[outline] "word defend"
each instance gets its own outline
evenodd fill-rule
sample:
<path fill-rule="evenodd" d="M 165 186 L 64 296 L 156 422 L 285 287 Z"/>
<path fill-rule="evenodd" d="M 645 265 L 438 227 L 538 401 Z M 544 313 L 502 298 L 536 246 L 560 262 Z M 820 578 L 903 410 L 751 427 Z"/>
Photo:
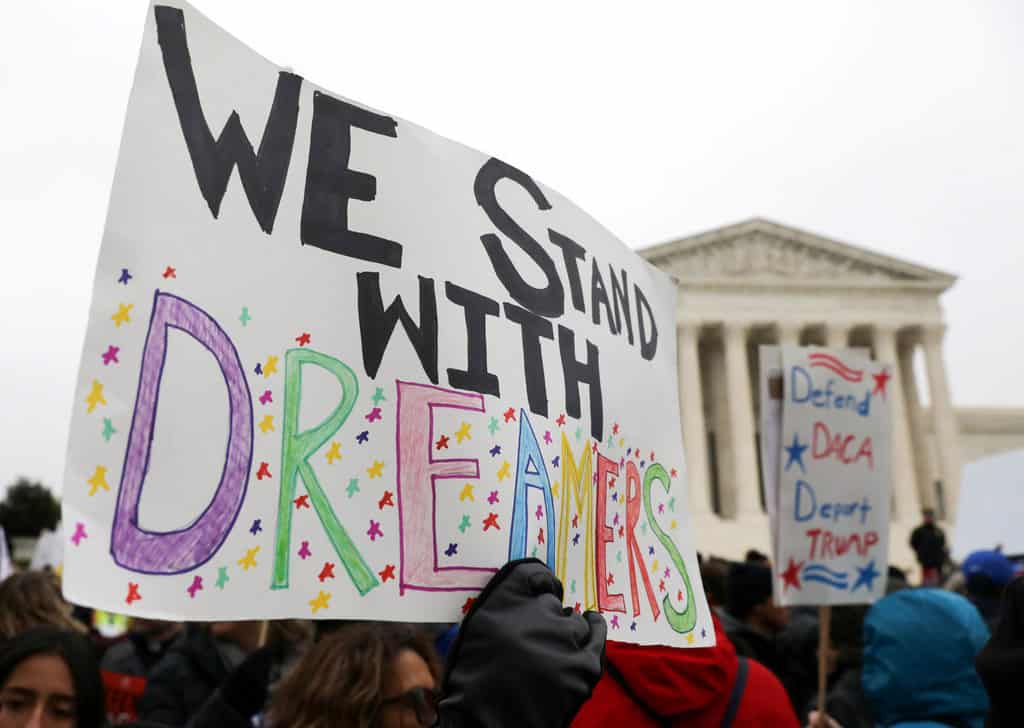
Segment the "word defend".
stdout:
<path fill-rule="evenodd" d="M 872 602 L 883 595 L 888 561 L 891 436 L 889 396 L 892 364 L 875 362 L 855 353 L 783 346 L 778 356 L 781 360 L 781 417 L 777 421 L 781 446 L 777 459 L 775 506 L 772 520 L 776 599 L 783 605 L 823 605 Z"/>
<path fill-rule="evenodd" d="M 64 543 L 64 589 L 72 601 L 137 616 L 181 620 L 312 618 L 454 621 L 504 562 L 529 556 L 545 562 L 564 583 L 566 607 L 607 614 L 613 640 L 694 648 L 714 644 L 714 627 L 701 585 L 688 513 L 675 371 L 676 286 L 569 201 L 516 167 L 326 91 L 266 61 L 188 6 L 174 1 L 149 7 L 94 285 L 67 460 L 63 520 L 77 529 Z"/>

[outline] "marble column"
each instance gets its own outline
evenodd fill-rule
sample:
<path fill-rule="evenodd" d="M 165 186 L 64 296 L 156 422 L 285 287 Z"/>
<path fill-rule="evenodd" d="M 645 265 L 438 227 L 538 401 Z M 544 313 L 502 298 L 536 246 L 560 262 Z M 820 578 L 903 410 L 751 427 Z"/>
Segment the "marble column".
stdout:
<path fill-rule="evenodd" d="M 724 336 L 729 414 L 733 463 L 733 482 L 725 485 L 736 493 L 737 517 L 742 518 L 761 514 L 759 476 L 757 470 L 757 457 L 755 447 L 755 426 L 746 342 L 748 327 L 742 324 L 726 323 L 724 327 Z"/>
<path fill-rule="evenodd" d="M 846 325 L 831 323 L 825 324 L 825 347 L 840 351 L 848 348 L 848 339 L 850 327 Z"/>
<path fill-rule="evenodd" d="M 775 328 L 779 347 L 785 345 L 799 346 L 799 340 L 801 329 L 801 325 L 793 322 L 777 322 Z"/>
<path fill-rule="evenodd" d="M 919 496 L 923 508 L 936 508 L 936 495 L 934 485 L 934 474 L 932 470 L 925 425 L 913 363 L 916 342 L 905 342 L 898 351 L 901 379 L 904 391 L 912 451 L 911 459 L 914 466 L 917 479 Z"/>
<path fill-rule="evenodd" d="M 891 473 L 895 500 L 896 520 L 908 523 L 917 523 L 921 509 L 915 471 L 911 459 L 911 448 L 910 431 L 901 384 L 902 380 L 896 346 L 896 327 L 876 324 L 873 328 L 873 340 L 876 360 L 886 365 L 886 370 L 891 376 L 886 386 L 886 398 L 890 406 L 892 429 Z"/>
<path fill-rule="evenodd" d="M 956 502 L 959 494 L 960 474 L 960 464 L 958 423 L 953 409 L 942 352 L 942 342 L 945 331 L 945 325 L 939 325 L 924 328 L 923 340 L 929 386 L 930 404 L 938 456 L 939 474 L 943 487 L 945 511 L 944 516 L 946 520 L 953 520 L 955 516 Z"/>
<path fill-rule="evenodd" d="M 712 513 L 711 486 L 707 454 L 707 437 L 705 423 L 698 346 L 699 326 L 692 324 L 681 324 L 677 330 L 679 394 L 686 465 L 686 483 L 690 496 L 690 502 L 694 515 Z"/>

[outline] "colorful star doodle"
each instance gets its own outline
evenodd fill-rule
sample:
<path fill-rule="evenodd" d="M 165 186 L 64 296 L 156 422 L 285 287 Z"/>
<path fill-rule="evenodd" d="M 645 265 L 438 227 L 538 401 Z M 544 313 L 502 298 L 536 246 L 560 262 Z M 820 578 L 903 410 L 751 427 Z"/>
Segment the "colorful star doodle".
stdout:
<path fill-rule="evenodd" d="M 537 520 L 541 520 L 543 517 L 544 513 L 543 506 L 539 505 L 538 505 L 536 509 L 535 514 Z"/>
<path fill-rule="evenodd" d="M 558 418 L 556 419 L 556 423 L 559 427 L 563 427 L 566 423 L 566 417 L 564 413 L 560 414 Z"/>
<path fill-rule="evenodd" d="M 483 531 L 488 531 L 492 527 L 496 529 L 500 530 L 500 526 L 497 520 L 498 517 L 496 513 L 490 512 L 487 518 L 483 522 Z"/>
<path fill-rule="evenodd" d="M 216 583 L 217 588 L 223 590 L 224 586 L 231 579 L 228 575 L 228 566 L 221 566 L 218 570 L 218 577 Z"/>
<path fill-rule="evenodd" d="M 450 543 L 444 552 L 447 557 L 452 557 L 457 554 L 458 547 L 458 543 Z"/>
<path fill-rule="evenodd" d="M 117 364 L 119 363 L 117 356 L 120 350 L 118 346 L 109 345 L 107 351 L 101 355 L 104 366 L 106 366 L 112 363 Z"/>
<path fill-rule="evenodd" d="M 311 335 L 307 332 L 302 332 L 299 336 L 295 337 L 295 340 L 301 348 L 309 344 L 311 340 Z"/>
<path fill-rule="evenodd" d="M 326 561 L 318 576 L 318 580 L 322 583 L 328 578 L 335 579 L 334 568 L 334 563 Z"/>
<path fill-rule="evenodd" d="M 493 505 L 499 502 L 499 498 L 498 491 L 494 490 L 496 491 L 491 491 L 487 499 L 489 504 Z"/>
<path fill-rule="evenodd" d="M 618 423 L 613 423 L 612 434 L 614 435 L 618 435 L 620 427 Z"/>
<path fill-rule="evenodd" d="M 372 479 L 382 477 L 384 463 L 380 461 L 374 460 L 374 465 L 366 470 L 371 480 Z"/>
<path fill-rule="evenodd" d="M 260 480 L 273 477 L 271 472 L 269 469 L 269 465 L 266 461 L 261 461 L 257 473 L 257 479 Z"/>
<path fill-rule="evenodd" d="M 258 426 L 262 433 L 264 434 L 275 431 L 274 424 L 274 415 L 267 414 L 262 419 Z"/>
<path fill-rule="evenodd" d="M 304 494 L 295 498 L 293 502 L 297 510 L 304 509 L 310 509 L 311 507 L 308 500 L 309 496 L 308 494 Z"/>
<path fill-rule="evenodd" d="M 375 406 L 379 406 L 382 401 L 386 401 L 386 398 L 383 392 L 383 387 L 377 387 L 374 394 L 371 398 Z"/>
<path fill-rule="evenodd" d="M 297 554 L 300 558 L 304 560 L 310 557 L 312 553 L 309 547 L 309 542 L 305 540 L 301 542 L 301 546 Z"/>
<path fill-rule="evenodd" d="M 132 276 L 127 268 L 122 268 L 120 275 L 117 282 L 126 286 L 130 280 L 134 276 Z"/>
<path fill-rule="evenodd" d="M 468 596 L 461 609 L 463 616 L 467 615 L 470 610 L 475 602 L 475 598 Z"/>
<path fill-rule="evenodd" d="M 488 429 L 492 437 L 499 428 L 500 430 L 498 419 L 494 417 L 491 417 L 488 425 Z"/>
<path fill-rule="evenodd" d="M 551 444 L 553 440 L 550 430 L 546 430 L 543 437 L 545 443 L 547 444 Z"/>
<path fill-rule="evenodd" d="M 506 424 L 512 421 L 516 421 L 515 408 L 510 407 L 503 413 L 504 420 Z"/>
<path fill-rule="evenodd" d="M 127 595 L 125 600 L 126 604 L 130 605 L 134 602 L 143 599 L 139 592 L 139 584 L 133 582 L 129 582 Z"/>
<path fill-rule="evenodd" d="M 510 464 L 508 460 L 505 460 L 500 468 L 497 473 L 497 476 L 499 483 L 505 479 L 510 477 Z"/>
<path fill-rule="evenodd" d="M 365 417 L 366 420 L 371 423 L 378 421 L 382 419 L 382 410 L 378 407 L 374 407 Z"/>
<path fill-rule="evenodd" d="M 88 536 L 85 530 L 85 524 L 78 522 L 75 527 L 75 531 L 71 539 L 71 541 L 76 547 L 80 545 L 81 540 L 88 538 Z"/>
<path fill-rule="evenodd" d="M 686 639 L 688 645 L 693 645 L 695 640 L 693 633 L 692 632 L 687 634 Z"/>
<path fill-rule="evenodd" d="M 381 577 L 382 583 L 386 583 L 387 581 L 395 579 L 394 570 L 395 572 L 395 565 L 391 564 L 387 564 L 384 569 L 378 572 L 379 576 Z"/>
<path fill-rule="evenodd" d="M 463 514 L 460 522 L 459 527 L 460 532 L 464 533 L 471 525 L 470 518 L 468 514 Z"/>
<path fill-rule="evenodd" d="M 474 492 L 474 488 L 473 484 L 467 482 L 464 486 L 460 493 L 459 498 L 460 502 L 468 499 L 473 502 L 475 502 Z"/>
<path fill-rule="evenodd" d="M 613 615 L 610 621 L 610 624 L 613 629 L 619 629 L 619 620 L 618 615 Z"/>
<path fill-rule="evenodd" d="M 382 537 L 384 536 L 383 532 L 380 527 L 380 523 L 371 519 L 369 528 L 366 533 L 369 537 L 371 541 L 375 541 L 378 537 Z"/>
<path fill-rule="evenodd" d="M 891 377 L 887 369 L 883 369 L 879 374 L 872 374 L 875 384 L 872 394 L 876 395 L 880 394 L 884 400 L 887 398 L 886 387 Z"/>
<path fill-rule="evenodd" d="M 573 537 L 572 542 L 573 546 L 575 546 L 579 545 L 581 537 L 579 533 L 576 533 Z"/>
<path fill-rule="evenodd" d="M 387 490 L 385 490 L 383 495 L 378 502 L 378 507 L 380 511 L 386 506 L 394 507 L 393 493 Z"/>
<path fill-rule="evenodd" d="M 311 608 L 311 613 L 316 614 L 320 609 L 329 609 L 329 601 L 332 595 L 330 593 L 320 590 L 317 595 L 318 596 L 308 602 Z"/>
<path fill-rule="evenodd" d="M 352 498 L 355 493 L 360 492 L 360 490 L 357 478 L 351 478 L 346 488 L 347 497 Z"/>
<path fill-rule="evenodd" d="M 259 398 L 260 404 L 266 405 L 273 402 L 272 391 L 268 389 L 266 389 Z"/>
<path fill-rule="evenodd" d="M 806 474 L 806 469 L 802 459 L 804 453 L 809 446 L 805 444 L 800 444 L 798 434 L 794 432 L 792 444 L 783 448 L 787 454 L 787 461 L 784 468 L 787 472 L 794 463 L 799 465 L 802 472 Z"/>
<path fill-rule="evenodd" d="M 96 379 L 92 380 L 90 393 L 86 396 L 87 412 L 90 413 L 94 411 L 97 405 L 106 405 L 107 403 L 103 394 L 103 385 Z"/>
<path fill-rule="evenodd" d="M 326 455 L 327 464 L 332 464 L 337 460 L 341 460 L 342 456 L 340 452 L 340 443 L 336 441 L 332 441 L 331 445 Z"/>
<path fill-rule="evenodd" d="M 457 444 L 461 444 L 465 440 L 472 439 L 471 430 L 471 425 L 465 422 L 461 422 L 459 429 L 455 433 Z"/>
<path fill-rule="evenodd" d="M 251 318 L 249 311 L 247 307 L 243 307 L 239 319 L 243 327 L 246 327 Z"/>
<path fill-rule="evenodd" d="M 105 491 L 110 491 L 110 488 L 106 481 L 107 467 L 97 465 L 94 474 L 86 481 L 90 487 L 88 495 L 93 496 L 96 494 L 97 490 L 101 488 Z"/>
<path fill-rule="evenodd" d="M 243 572 L 258 566 L 255 558 L 261 547 L 257 546 L 253 548 L 247 549 L 245 555 L 237 561 L 237 564 L 243 568 Z"/>
<path fill-rule="evenodd" d="M 779 575 L 782 577 L 785 591 L 791 586 L 799 590 L 801 589 L 801 585 L 799 577 L 800 571 L 805 562 L 803 561 L 797 562 L 790 556 L 787 568 Z"/>
<path fill-rule="evenodd" d="M 250 527 L 249 531 L 251 535 L 256 535 L 262 531 L 261 519 L 257 518 L 258 519 L 254 519 Z"/>
<path fill-rule="evenodd" d="M 164 279 L 176 278 L 176 269 L 171 266 L 167 266 L 164 271 L 162 275 Z"/>
<path fill-rule="evenodd" d="M 851 593 L 862 585 L 869 591 L 873 589 L 873 581 L 880 575 L 875 566 L 875 561 L 873 560 L 863 567 L 859 566 L 856 567 L 858 573 L 857 578 L 851 589 Z"/>
<path fill-rule="evenodd" d="M 103 422 L 104 426 L 101 435 L 106 442 L 109 442 L 112 436 L 118 432 L 113 426 L 110 418 L 104 418 Z"/>
<path fill-rule="evenodd" d="M 356 440 L 358 444 L 365 444 L 369 439 L 369 431 L 365 430 L 357 434 Z"/>
<path fill-rule="evenodd" d="M 273 355 L 269 355 L 263 367 L 262 371 L 264 378 L 269 378 L 270 376 L 278 371 L 277 366 L 279 359 L 279 357 Z"/>
<path fill-rule="evenodd" d="M 201 576 L 197 575 L 193 578 L 192 584 L 185 590 L 190 594 L 190 598 L 194 599 L 197 592 L 203 590 L 203 581 Z"/>
<path fill-rule="evenodd" d="M 501 454 L 502 450 L 500 445 L 495 445 L 489 450 L 489 454 L 493 457 L 497 456 L 497 455 Z"/>
<path fill-rule="evenodd" d="M 110 317 L 115 323 L 115 327 L 118 328 L 123 324 L 127 324 L 131 322 L 130 316 L 130 312 L 134 305 L 135 304 L 119 304 L 117 312 Z"/>
<path fill-rule="evenodd" d="M 441 435 L 435 444 L 435 450 L 448 449 L 449 443 L 449 438 L 445 435 Z"/>

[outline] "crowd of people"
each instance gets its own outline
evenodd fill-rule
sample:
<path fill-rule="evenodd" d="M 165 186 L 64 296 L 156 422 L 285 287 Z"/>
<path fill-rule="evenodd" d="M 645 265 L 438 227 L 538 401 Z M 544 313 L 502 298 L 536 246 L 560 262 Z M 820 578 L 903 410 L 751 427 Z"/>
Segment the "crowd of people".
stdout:
<path fill-rule="evenodd" d="M 975 728 L 1024 725 L 1024 707 L 1014 689 L 1024 670 L 1024 582 L 1011 561 L 996 550 L 976 553 L 951 570 L 946 559 L 922 572 L 927 585 L 913 588 L 902 571 L 890 567 L 886 597 L 872 605 L 833 607 L 825 660 L 828 677 L 824 713 L 818 711 L 819 616 L 816 608 L 780 608 L 772 597 L 773 568 L 766 555 L 751 550 L 741 563 L 708 556 L 701 559 L 701 576 L 713 614 L 716 646 L 700 648 L 642 646 L 610 641 L 601 615 L 562 608 L 562 585 L 540 561 L 528 559 L 505 565 L 477 598 L 460 624 L 415 625 L 391 622 L 302 621 L 178 623 L 133 618 L 127 633 L 106 638 L 93 628 L 90 611 L 64 602 L 54 573 L 24 570 L 0 582 L 0 728 L 95 728 L 108 725 L 289 728 L 530 726 L 734 726 L 873 728 L 877 726 L 957 726 Z"/>

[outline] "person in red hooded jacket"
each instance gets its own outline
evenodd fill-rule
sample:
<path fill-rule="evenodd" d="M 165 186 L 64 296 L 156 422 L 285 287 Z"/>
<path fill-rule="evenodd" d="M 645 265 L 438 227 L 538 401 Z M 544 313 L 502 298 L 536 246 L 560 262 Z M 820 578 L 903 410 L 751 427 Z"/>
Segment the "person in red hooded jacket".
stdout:
<path fill-rule="evenodd" d="M 606 643 L 606 669 L 588 701 L 584 703 L 571 725 L 575 728 L 625 727 L 750 728 L 769 726 L 776 728 L 799 728 L 799 723 L 786 692 L 779 680 L 767 669 L 753 659 L 739 657 L 716 617 L 714 618 L 716 646 L 708 648 L 674 648 L 659 646 L 641 646 L 610 641 Z"/>

